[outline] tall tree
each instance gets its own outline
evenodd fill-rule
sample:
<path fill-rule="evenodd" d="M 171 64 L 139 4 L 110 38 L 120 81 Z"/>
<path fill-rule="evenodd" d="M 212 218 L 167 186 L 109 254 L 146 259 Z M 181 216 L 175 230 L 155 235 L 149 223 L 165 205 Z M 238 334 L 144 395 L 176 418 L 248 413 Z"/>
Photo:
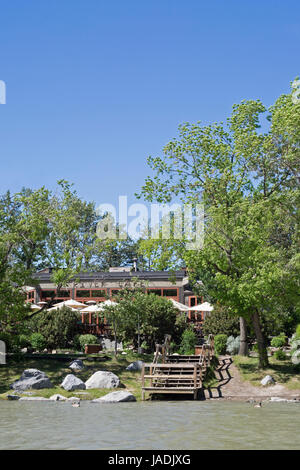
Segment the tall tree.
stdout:
<path fill-rule="evenodd" d="M 295 293 L 300 286 L 296 276 L 299 271 L 299 252 L 296 241 L 299 230 L 300 104 L 294 104 L 290 94 L 281 96 L 268 111 L 269 126 L 264 133 L 260 132 L 260 123 L 267 111 L 260 101 L 244 101 L 238 105 L 234 105 L 232 114 L 225 125 L 223 123 L 204 126 L 200 124 L 185 124 L 179 127 L 179 137 L 166 145 L 163 157 L 149 158 L 148 163 L 156 175 L 147 179 L 140 193 L 149 201 L 170 202 L 175 195 L 184 203 L 203 203 L 205 210 L 205 234 L 203 250 L 186 251 L 185 256 L 192 280 L 201 279 L 211 296 L 230 308 L 233 314 L 252 320 L 258 343 L 260 366 L 265 367 L 268 363 L 265 340 L 261 326 L 261 314 L 275 301 L 285 301 L 291 295 L 296 303 L 300 300 Z"/>

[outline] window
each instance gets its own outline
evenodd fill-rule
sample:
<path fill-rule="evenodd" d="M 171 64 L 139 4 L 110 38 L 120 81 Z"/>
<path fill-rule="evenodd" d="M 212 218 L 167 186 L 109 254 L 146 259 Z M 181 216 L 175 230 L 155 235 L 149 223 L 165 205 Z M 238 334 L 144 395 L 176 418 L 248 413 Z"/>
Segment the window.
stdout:
<path fill-rule="evenodd" d="M 62 298 L 69 298 L 70 296 L 70 291 L 68 290 L 62 290 L 57 292 L 57 297 Z"/>
<path fill-rule="evenodd" d="M 49 298 L 53 298 L 55 295 L 55 291 L 53 290 L 43 290 L 42 293 L 42 298 L 44 299 Z"/>
<path fill-rule="evenodd" d="M 163 289 L 163 296 L 170 297 L 177 297 L 177 289 Z"/>
<path fill-rule="evenodd" d="M 117 295 L 119 293 L 119 289 L 115 289 L 111 290 L 111 295 Z"/>
<path fill-rule="evenodd" d="M 76 297 L 85 298 L 89 298 L 90 296 L 90 290 L 76 290 Z"/>
<path fill-rule="evenodd" d="M 149 289 L 149 291 L 147 292 L 155 294 L 156 295 L 161 296 L 161 289 Z"/>
<path fill-rule="evenodd" d="M 91 293 L 91 297 L 105 297 L 105 291 L 103 290 L 92 290 Z"/>

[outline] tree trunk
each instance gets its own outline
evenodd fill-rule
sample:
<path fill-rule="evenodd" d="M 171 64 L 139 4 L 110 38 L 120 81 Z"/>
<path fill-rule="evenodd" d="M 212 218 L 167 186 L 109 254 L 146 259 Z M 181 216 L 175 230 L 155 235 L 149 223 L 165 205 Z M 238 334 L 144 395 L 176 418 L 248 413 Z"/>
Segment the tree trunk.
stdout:
<path fill-rule="evenodd" d="M 255 335 L 257 340 L 259 357 L 259 367 L 262 369 L 267 368 L 269 364 L 268 359 L 267 351 L 263 334 L 261 328 L 259 315 L 257 311 L 256 311 L 252 314 L 252 318 Z"/>
<path fill-rule="evenodd" d="M 115 357 L 117 357 L 117 334 L 115 324 L 114 322 L 114 338 L 115 346 L 114 344 L 115 348 L 114 346 L 115 353 Z"/>
<path fill-rule="evenodd" d="M 240 342 L 239 355 L 246 356 L 248 356 L 248 352 L 247 333 L 247 326 L 245 318 L 241 317 L 240 318 Z"/>

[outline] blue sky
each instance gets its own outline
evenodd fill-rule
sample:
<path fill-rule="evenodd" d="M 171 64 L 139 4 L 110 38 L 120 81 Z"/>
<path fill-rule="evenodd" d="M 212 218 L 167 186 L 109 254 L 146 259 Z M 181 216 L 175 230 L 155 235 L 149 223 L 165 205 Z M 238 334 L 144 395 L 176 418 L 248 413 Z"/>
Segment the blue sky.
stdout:
<path fill-rule="evenodd" d="M 199 121 L 207 122 L 223 120 L 230 112 L 232 104 L 245 99 L 260 99 L 269 106 L 279 94 L 289 91 L 289 82 L 299 75 L 300 15 L 300 1 L 240 0 L 215 1 L 186 0 L 0 0 L 0 79 L 5 81 L 7 88 L 7 104 L 0 106 L 0 122 L 1 194 L 8 189 L 15 192 L 23 186 L 35 188 L 45 185 L 53 189 L 57 180 L 63 178 L 73 182 L 81 197 L 100 203 L 116 203 L 118 195 L 128 195 L 130 202 L 149 172 L 146 162 L 146 156 L 160 154 L 163 146 L 176 134 L 178 125 L 185 121 Z"/>

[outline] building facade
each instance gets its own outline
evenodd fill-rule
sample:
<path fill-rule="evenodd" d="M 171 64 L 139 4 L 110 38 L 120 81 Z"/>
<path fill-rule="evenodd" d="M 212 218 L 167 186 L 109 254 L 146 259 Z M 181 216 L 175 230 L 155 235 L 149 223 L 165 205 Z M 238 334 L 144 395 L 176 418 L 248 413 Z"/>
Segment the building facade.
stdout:
<path fill-rule="evenodd" d="M 51 268 L 47 268 L 35 274 L 36 285 L 33 287 L 26 286 L 27 301 L 36 304 L 40 302 L 51 302 L 52 305 L 56 303 L 71 299 L 84 303 L 93 302 L 98 303 L 107 300 L 108 298 L 113 299 L 120 289 L 127 287 L 132 287 L 137 283 L 143 286 L 147 292 L 151 292 L 156 295 L 175 300 L 189 307 L 192 307 L 203 302 L 203 298 L 196 296 L 191 289 L 185 268 L 176 272 L 159 271 L 134 271 L 130 268 L 112 268 L 107 272 L 85 272 L 81 273 L 72 281 L 59 292 L 51 279 L 52 272 Z M 203 313 L 188 311 L 188 317 L 189 321 L 201 322 L 203 319 Z M 93 319 L 91 314 L 86 320 L 82 316 L 82 323 L 97 325 L 99 321 Z"/>

